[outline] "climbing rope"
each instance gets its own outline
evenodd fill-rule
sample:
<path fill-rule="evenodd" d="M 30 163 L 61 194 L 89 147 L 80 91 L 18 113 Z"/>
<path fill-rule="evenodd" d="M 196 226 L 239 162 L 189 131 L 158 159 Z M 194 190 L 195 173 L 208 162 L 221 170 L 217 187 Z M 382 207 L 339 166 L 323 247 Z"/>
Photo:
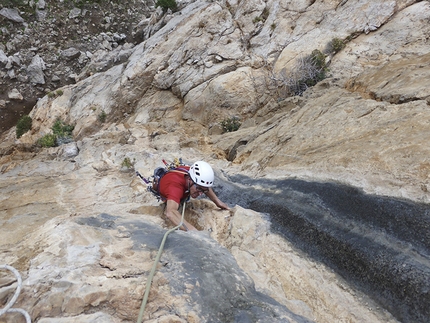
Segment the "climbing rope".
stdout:
<path fill-rule="evenodd" d="M 147 281 L 145 293 L 142 302 L 138 318 L 137 323 L 141 323 L 143 319 L 143 316 L 146 305 L 150 290 L 152 282 L 153 277 L 155 273 L 156 267 L 158 263 L 162 253 L 166 239 L 169 234 L 182 226 L 183 226 L 188 230 L 183 222 L 184 220 L 184 215 L 186 202 L 183 202 L 182 216 L 181 221 L 177 226 L 167 231 L 164 235 L 161 243 L 156 257 L 152 268 Z"/>
<path fill-rule="evenodd" d="M 25 316 L 25 320 L 26 318 L 26 323 L 31 323 L 31 319 L 29 315 L 25 310 L 12 308 L 12 307 L 16 301 L 19 296 L 21 290 L 22 284 L 22 280 L 21 276 L 17 270 L 13 267 L 8 265 L 0 265 L 0 270 L 3 269 L 10 270 L 15 276 L 17 278 L 18 286 L 13 297 L 12 298 L 6 306 L 2 309 L 0 309 L 0 316 L 1 316 L 6 313 L 14 312 L 18 312 Z"/>

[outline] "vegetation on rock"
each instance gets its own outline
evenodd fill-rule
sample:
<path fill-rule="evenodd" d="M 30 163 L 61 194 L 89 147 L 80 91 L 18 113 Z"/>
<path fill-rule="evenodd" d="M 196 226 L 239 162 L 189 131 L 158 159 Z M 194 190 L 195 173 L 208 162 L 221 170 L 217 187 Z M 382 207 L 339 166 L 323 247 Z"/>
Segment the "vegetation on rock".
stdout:
<path fill-rule="evenodd" d="M 60 96 L 64 93 L 63 92 L 62 90 L 58 90 L 54 92 L 50 92 L 46 95 L 50 98 L 54 98 L 58 96 Z"/>
<path fill-rule="evenodd" d="M 342 50 L 346 46 L 343 40 L 338 38 L 333 38 L 329 43 L 327 46 L 326 52 L 329 53 L 333 53 L 335 54 Z"/>
<path fill-rule="evenodd" d="M 223 132 L 232 132 L 236 131 L 240 128 L 241 124 L 241 123 L 238 117 L 237 116 L 233 116 L 235 117 L 226 118 L 220 122 L 220 124 L 223 130 Z"/>
<path fill-rule="evenodd" d="M 173 11 L 173 12 L 177 10 L 177 4 L 175 0 L 157 0 L 156 5 L 156 7 L 161 7 L 165 13 L 168 9 L 169 9 Z"/>
<path fill-rule="evenodd" d="M 32 120 L 30 116 L 26 115 L 23 115 L 18 121 L 16 127 L 16 137 L 19 138 L 25 133 L 31 129 L 32 125 Z"/>
<path fill-rule="evenodd" d="M 98 118 L 99 122 L 104 123 L 106 121 L 107 115 L 105 111 L 101 111 L 98 115 Z"/>
<path fill-rule="evenodd" d="M 71 138 L 72 136 L 72 132 L 75 126 L 66 124 L 66 123 L 59 119 L 57 119 L 57 120 L 52 127 L 53 134 L 57 136 L 59 138 Z"/>
<path fill-rule="evenodd" d="M 132 161 L 131 160 L 129 157 L 125 157 L 121 165 L 121 167 L 128 169 L 132 169 L 134 167 L 135 161 L 136 160 Z"/>
<path fill-rule="evenodd" d="M 309 88 L 315 85 L 322 80 L 326 78 L 329 71 L 326 61 L 326 55 L 316 48 L 310 55 L 298 58 L 292 69 L 288 71 L 285 67 L 278 75 L 271 75 L 267 85 L 270 90 L 276 92 L 275 96 L 280 100 L 284 99 L 290 96 L 298 95 L 300 96 Z"/>
<path fill-rule="evenodd" d="M 48 134 L 39 139 L 37 143 L 41 146 L 45 148 L 53 147 L 56 146 L 56 136 L 53 134 Z"/>
<path fill-rule="evenodd" d="M 62 144 L 67 143 L 72 141 L 72 132 L 75 126 L 67 124 L 63 121 L 58 118 L 51 128 L 53 134 L 47 134 L 38 140 L 38 144 L 43 147 L 51 147 L 58 146 Z"/>

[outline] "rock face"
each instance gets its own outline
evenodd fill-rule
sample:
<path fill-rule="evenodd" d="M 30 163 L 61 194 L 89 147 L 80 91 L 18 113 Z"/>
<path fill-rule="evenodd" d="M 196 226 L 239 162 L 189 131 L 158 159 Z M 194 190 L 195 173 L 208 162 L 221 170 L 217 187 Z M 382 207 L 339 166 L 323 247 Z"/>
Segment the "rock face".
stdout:
<path fill-rule="evenodd" d="M 124 321 L 134 321 L 137 316 L 145 285 L 145 278 L 151 267 L 151 254 L 157 251 L 164 232 L 160 227 L 143 220 L 136 215 L 124 218 L 103 214 L 98 216 L 50 221 L 37 233 L 45 238 L 42 244 L 49 243 L 39 255 L 32 260 L 34 266 L 29 273 L 32 278 L 25 283 L 34 292 L 22 295 L 32 310 L 32 317 L 43 317 L 38 322 L 51 322 L 48 317 L 65 316 L 78 316 L 82 321 L 94 322 L 95 318 L 84 314 L 89 304 L 96 311 L 103 308 L 109 312 L 117 312 L 116 317 Z M 152 284 L 157 291 L 152 294 L 148 306 L 148 310 L 153 318 L 169 315 L 170 319 L 180 322 L 200 321 L 213 322 L 233 321 L 238 322 L 248 321 L 257 322 L 309 322 L 308 320 L 292 313 L 284 306 L 264 295 L 256 292 L 252 280 L 238 266 L 232 255 L 213 240 L 201 233 L 192 234 L 176 233 L 170 237 L 165 247 L 159 270 Z M 49 298 L 37 299 L 39 294 L 50 294 Z M 55 263 L 49 260 L 51 252 L 55 253 Z M 144 322 L 152 322 L 157 320 L 151 320 L 147 314 Z M 156 301 L 154 297 L 161 297 L 160 302 Z M 107 317 L 108 322 L 117 320 Z M 122 281 L 121 286 L 117 285 L 118 280 Z M 140 263 L 138 259 L 148 259 Z"/>
<path fill-rule="evenodd" d="M 101 34 L 96 42 L 106 48 L 88 55 L 73 44 L 61 49 L 63 62 L 81 60 L 80 69 L 69 72 L 75 81 L 40 99 L 31 111 L 32 129 L 17 140 L 14 127 L 2 135 L 0 144 L 1 208 L 0 262 L 15 266 L 24 276 L 23 292 L 16 305 L 27 310 L 35 322 L 135 322 L 146 284 L 162 235 L 170 225 L 161 216 L 162 208 L 133 174 L 136 169 L 148 177 L 163 159 L 181 157 L 190 162 L 204 158 L 213 165 L 220 180 L 236 173 L 254 178 L 333 181 L 362 189 L 368 193 L 403 198 L 429 205 L 430 125 L 429 72 L 430 3 L 426 1 L 251 1 L 182 1 L 177 12 L 155 10 L 139 24 L 140 42 L 115 46 Z M 203 232 L 193 234 L 176 232 L 170 235 L 152 285 L 144 322 L 372 322 L 425 321 L 425 312 L 430 306 L 425 289 L 416 314 L 390 312 L 325 265 L 297 248 L 292 242 L 273 232 L 267 217 L 236 205 L 231 211 L 217 211 L 212 203 L 200 198 L 189 203 L 185 216 Z M 324 54 L 328 77 L 294 97 L 289 86 L 294 71 L 315 49 Z M 72 144 L 43 149 L 36 142 L 48 133 L 58 118 L 74 126 Z M 47 58 L 34 52 L 31 58 L 32 83 L 47 82 Z M 22 56 L 11 55 L 19 37 L 0 51 L 0 64 L 9 71 L 22 64 Z M 220 134 L 220 120 L 238 116 L 243 123 L 239 131 Z M 0 299 L 2 304 L 12 297 L 16 283 L 0 275 Z M 430 250 L 409 244 L 419 258 L 424 272 L 428 272 Z M 67 19 L 79 20 L 85 11 L 69 9 Z M 18 322 L 24 318 L 12 314 L 0 320 Z M 343 46 L 333 51 L 333 39 L 340 39 Z M 228 190 L 228 181 L 214 188 Z M 39 0 L 37 11 L 47 9 Z M 427 238 L 429 231 L 424 228 L 420 235 Z"/>
<path fill-rule="evenodd" d="M 57 88 L 76 82 L 76 76 L 82 73 L 84 68 L 88 70 L 93 63 L 91 58 L 96 54 L 99 59 L 102 51 L 105 55 L 111 55 L 111 51 L 118 50 L 123 47 L 129 48 L 142 41 L 142 29 L 145 25 L 141 22 L 146 20 L 155 9 L 153 1 L 145 1 L 145 5 L 139 1 L 133 0 L 122 3 L 106 0 L 85 2 L 45 0 L 47 1 L 3 1 L 0 6 L 0 100 L 7 100 L 4 95 L 15 87 L 23 94 L 25 102 L 20 105 L 7 101 L 0 120 L 0 132 L 2 133 L 14 126 L 21 115 L 29 113 L 36 101 Z M 91 74 L 102 69 L 91 69 Z M 38 63 L 33 62 L 37 56 Z M 127 51 L 122 51 L 122 57 Z M 39 62 L 44 62 L 42 67 Z"/>

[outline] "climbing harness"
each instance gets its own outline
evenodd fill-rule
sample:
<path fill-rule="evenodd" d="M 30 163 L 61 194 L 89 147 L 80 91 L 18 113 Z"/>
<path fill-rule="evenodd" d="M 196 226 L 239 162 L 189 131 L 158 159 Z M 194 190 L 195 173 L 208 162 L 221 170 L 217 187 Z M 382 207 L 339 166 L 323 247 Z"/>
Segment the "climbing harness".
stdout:
<path fill-rule="evenodd" d="M 22 280 L 21 276 L 17 270 L 13 267 L 8 265 L 0 265 L 0 270 L 5 269 L 11 271 L 15 276 L 17 278 L 18 286 L 13 297 L 12 298 L 6 306 L 2 309 L 0 309 L 0 316 L 1 316 L 6 313 L 14 312 L 18 312 L 25 316 L 25 320 L 26 318 L 26 323 L 31 323 L 31 319 L 29 315 L 25 310 L 21 309 L 12 308 L 12 307 L 16 301 L 19 296 L 21 290 L 22 284 Z"/>
<path fill-rule="evenodd" d="M 142 302 L 138 318 L 137 323 L 141 323 L 143 319 L 143 316 L 146 305 L 148 299 L 153 277 L 158 263 L 164 248 L 164 245 L 168 235 L 172 232 L 184 225 L 183 223 L 184 219 L 184 215 L 186 202 L 184 202 L 183 205 L 181 221 L 177 226 L 167 231 L 164 235 L 161 243 L 156 257 L 152 268 L 147 280 L 145 293 Z"/>

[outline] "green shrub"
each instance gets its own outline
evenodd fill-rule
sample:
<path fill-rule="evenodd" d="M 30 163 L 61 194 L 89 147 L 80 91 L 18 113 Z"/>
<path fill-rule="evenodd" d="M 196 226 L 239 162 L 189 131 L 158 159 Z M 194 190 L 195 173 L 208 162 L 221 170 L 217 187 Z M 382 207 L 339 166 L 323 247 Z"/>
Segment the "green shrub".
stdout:
<path fill-rule="evenodd" d="M 71 138 L 72 136 L 72 132 L 74 128 L 74 126 L 73 125 L 69 125 L 63 122 L 62 120 L 58 119 L 57 119 L 51 129 L 52 129 L 54 135 L 59 138 Z"/>
<path fill-rule="evenodd" d="M 38 140 L 38 144 L 44 147 L 52 147 L 61 145 L 72 141 L 72 132 L 75 126 L 64 123 L 61 119 L 57 119 L 53 126 L 51 128 L 53 134 L 48 134 L 44 136 Z"/>
<path fill-rule="evenodd" d="M 25 133 L 31 129 L 32 125 L 32 120 L 30 116 L 26 115 L 23 115 L 18 121 L 16 127 L 16 137 L 19 138 Z"/>
<path fill-rule="evenodd" d="M 303 59 L 299 64 L 297 68 L 296 74 L 297 78 L 290 88 L 292 93 L 296 95 L 302 95 L 306 89 L 315 85 L 320 81 L 326 78 L 326 74 L 328 71 L 325 60 L 325 56 L 322 52 L 318 50 L 314 50 L 311 54 Z"/>
<path fill-rule="evenodd" d="M 105 111 L 101 111 L 98 115 L 98 120 L 102 123 L 104 123 L 106 121 L 107 115 Z"/>
<path fill-rule="evenodd" d="M 56 146 L 56 141 L 57 137 L 53 134 L 47 134 L 38 140 L 38 144 L 43 147 L 47 148 Z"/>
<path fill-rule="evenodd" d="M 174 12 L 177 10 L 177 5 L 176 0 L 157 0 L 156 3 L 156 7 L 160 7 L 164 10 L 162 11 L 165 12 L 169 9 L 171 9 L 173 13 Z"/>
<path fill-rule="evenodd" d="M 335 38 L 331 40 L 327 46 L 327 50 L 325 50 L 329 53 L 337 53 L 342 50 L 345 46 L 345 45 L 344 41 L 338 38 Z"/>
<path fill-rule="evenodd" d="M 292 69 L 288 71 L 285 68 L 281 70 L 279 74 L 270 76 L 270 81 L 269 85 L 271 90 L 275 89 L 280 99 L 293 95 L 302 95 L 305 90 L 315 85 L 320 81 L 326 78 L 329 70 L 326 64 L 326 57 L 320 50 L 314 50 L 310 55 L 297 58 L 296 62 Z"/>
<path fill-rule="evenodd" d="M 312 64 L 319 69 L 325 70 L 326 69 L 326 65 L 325 60 L 326 56 L 319 50 L 317 50 L 317 49 L 313 51 L 309 57 L 310 60 Z"/>
<path fill-rule="evenodd" d="M 240 128 L 241 124 L 241 123 L 238 117 L 234 116 L 235 117 L 226 118 L 220 122 L 220 124 L 224 132 L 232 132 L 236 131 Z"/>

